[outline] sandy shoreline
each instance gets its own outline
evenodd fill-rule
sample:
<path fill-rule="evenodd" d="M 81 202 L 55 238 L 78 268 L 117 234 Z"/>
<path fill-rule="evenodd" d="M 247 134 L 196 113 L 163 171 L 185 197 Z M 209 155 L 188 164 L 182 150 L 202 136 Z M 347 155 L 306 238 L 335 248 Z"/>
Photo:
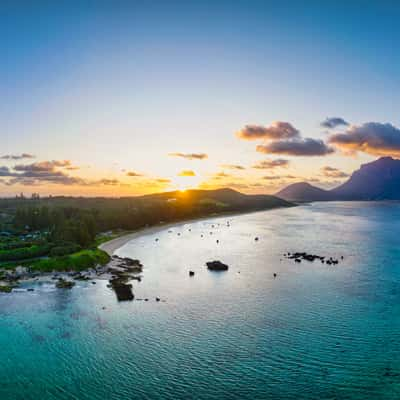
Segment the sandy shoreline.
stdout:
<path fill-rule="evenodd" d="M 211 215 L 198 218 L 194 218 L 186 220 L 178 221 L 173 222 L 165 224 L 161 224 L 154 226 L 143 228 L 125 235 L 118 237 L 107 242 L 105 242 L 98 246 L 98 248 L 106 252 L 110 257 L 120 248 L 130 241 L 139 237 L 154 234 L 167 229 L 180 227 L 189 223 L 193 223 L 206 220 L 212 220 L 220 218 L 230 218 L 248 214 L 261 213 L 266 211 L 270 211 L 283 208 L 281 207 L 277 207 L 271 209 L 251 211 L 245 212 L 231 212 L 223 213 L 216 215 Z"/>

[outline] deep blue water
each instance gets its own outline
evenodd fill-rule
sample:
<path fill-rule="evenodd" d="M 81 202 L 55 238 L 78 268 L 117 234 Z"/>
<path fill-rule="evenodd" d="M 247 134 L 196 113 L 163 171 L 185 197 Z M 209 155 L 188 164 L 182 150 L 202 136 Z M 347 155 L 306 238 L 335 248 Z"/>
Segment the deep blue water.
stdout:
<path fill-rule="evenodd" d="M 118 303 L 104 280 L 96 285 L 82 283 L 71 290 L 56 290 L 49 284 L 36 287 L 36 292 L 0 294 L 0 399 L 324 399 L 400 399 L 400 203 L 316 203 L 311 205 L 196 222 L 137 239 L 118 250 L 117 254 L 141 259 L 145 266 L 142 283 L 132 282 L 136 298 L 149 298 L 149 302 L 141 301 Z M 281 256 L 288 251 L 306 251 L 322 255 L 345 258 L 336 267 L 317 262 L 297 264 Z M 222 273 L 208 272 L 203 263 L 217 258 L 230 265 L 229 271 Z M 192 279 L 188 275 L 189 268 L 197 273 Z M 164 301 L 155 302 L 156 295 Z"/>

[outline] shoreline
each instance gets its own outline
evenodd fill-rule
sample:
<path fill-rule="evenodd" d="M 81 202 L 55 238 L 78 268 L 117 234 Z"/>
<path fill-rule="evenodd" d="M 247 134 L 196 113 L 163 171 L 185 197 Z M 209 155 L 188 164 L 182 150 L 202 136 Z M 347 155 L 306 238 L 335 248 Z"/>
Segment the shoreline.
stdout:
<path fill-rule="evenodd" d="M 278 207 L 270 209 L 249 211 L 247 212 L 230 212 L 205 216 L 172 222 L 141 228 L 135 231 L 127 233 L 103 243 L 96 247 L 105 252 L 110 258 L 109 262 L 103 266 L 79 271 L 72 270 L 58 271 L 35 271 L 32 277 L 30 271 L 27 277 L 23 273 L 20 277 L 11 280 L 7 279 L 0 279 L 0 285 L 3 289 L 7 286 L 11 287 L 13 291 L 18 288 L 19 283 L 29 283 L 33 284 L 46 282 L 47 283 L 54 282 L 58 279 L 67 280 L 75 280 L 75 276 L 86 277 L 82 280 L 110 280 L 113 275 L 112 270 L 118 269 L 114 262 L 121 259 L 114 260 L 115 252 L 129 242 L 140 237 L 154 234 L 172 228 L 179 228 L 187 224 L 208 220 L 213 220 L 223 218 L 230 218 L 238 216 L 280 209 L 285 207 Z"/>
<path fill-rule="evenodd" d="M 235 216 L 248 214 L 256 212 L 261 212 L 266 210 L 260 210 L 246 213 L 237 213 L 221 214 L 212 216 L 208 216 L 178 221 L 142 228 L 135 231 L 110 240 L 99 245 L 98 248 L 104 251 L 111 257 L 115 254 L 116 251 L 132 240 L 136 239 L 140 237 L 149 235 L 157 233 L 170 228 L 176 227 L 180 227 L 186 224 L 198 222 L 204 220 L 214 219 L 218 218 Z"/>
<path fill-rule="evenodd" d="M 287 207 L 275 207 L 267 209 L 242 212 L 232 212 L 222 213 L 215 215 L 211 215 L 172 222 L 141 228 L 135 231 L 110 240 L 99 245 L 98 249 L 105 251 L 111 258 L 114 255 L 116 251 L 132 240 L 136 239 L 143 236 L 154 234 L 173 227 L 180 227 L 189 223 L 193 223 L 205 220 L 209 220 L 226 217 L 226 218 L 256 213 L 281 209 Z"/>

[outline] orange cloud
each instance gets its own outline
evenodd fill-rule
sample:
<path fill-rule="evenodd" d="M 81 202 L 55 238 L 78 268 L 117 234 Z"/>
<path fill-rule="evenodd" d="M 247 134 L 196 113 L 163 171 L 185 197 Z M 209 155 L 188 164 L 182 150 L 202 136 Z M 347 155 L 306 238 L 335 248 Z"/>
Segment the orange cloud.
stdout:
<path fill-rule="evenodd" d="M 261 161 L 256 164 L 253 165 L 252 168 L 259 169 L 271 169 L 279 167 L 288 167 L 289 163 L 289 161 L 285 159 L 276 159 L 274 160 L 265 160 Z"/>
<path fill-rule="evenodd" d="M 126 176 L 133 177 L 139 177 L 143 176 L 143 175 L 134 171 L 128 171 L 126 174 Z"/>
<path fill-rule="evenodd" d="M 221 164 L 221 168 L 237 170 L 245 170 L 245 167 L 240 165 L 234 164 Z"/>
<path fill-rule="evenodd" d="M 196 176 L 195 172 L 191 170 L 183 170 L 177 175 L 183 177 L 181 176 L 189 177 Z"/>
<path fill-rule="evenodd" d="M 179 157 L 184 158 L 190 160 L 200 160 L 207 159 L 208 157 L 208 155 L 204 153 L 184 153 L 176 152 L 174 153 L 170 153 L 167 155 L 174 157 Z"/>

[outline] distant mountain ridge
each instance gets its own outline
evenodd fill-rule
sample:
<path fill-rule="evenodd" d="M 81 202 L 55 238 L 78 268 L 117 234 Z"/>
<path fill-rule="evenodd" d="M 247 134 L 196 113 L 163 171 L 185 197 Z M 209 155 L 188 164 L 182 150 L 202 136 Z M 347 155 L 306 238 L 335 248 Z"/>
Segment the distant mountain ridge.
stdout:
<path fill-rule="evenodd" d="M 346 200 L 400 200 L 400 160 L 394 159 L 390 157 L 382 157 L 375 161 L 361 165 L 359 169 L 355 171 L 347 181 L 341 185 L 331 190 L 325 190 L 311 185 L 305 182 L 296 183 L 288 186 L 274 195 L 289 201 L 323 201 Z"/>
<path fill-rule="evenodd" d="M 284 199 L 271 195 L 258 194 L 252 195 L 244 194 L 229 188 L 220 188 L 222 189 L 209 190 L 189 189 L 191 190 L 166 192 L 141 196 L 136 198 L 137 200 L 154 201 L 183 201 L 186 203 L 194 205 L 197 204 L 205 204 L 208 202 L 217 202 L 224 206 L 227 210 L 236 211 L 243 211 L 260 210 L 281 207 L 286 207 L 293 206 L 292 203 Z"/>

